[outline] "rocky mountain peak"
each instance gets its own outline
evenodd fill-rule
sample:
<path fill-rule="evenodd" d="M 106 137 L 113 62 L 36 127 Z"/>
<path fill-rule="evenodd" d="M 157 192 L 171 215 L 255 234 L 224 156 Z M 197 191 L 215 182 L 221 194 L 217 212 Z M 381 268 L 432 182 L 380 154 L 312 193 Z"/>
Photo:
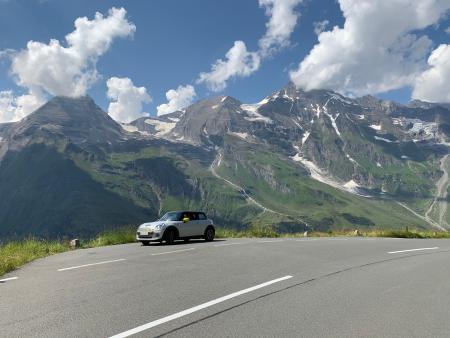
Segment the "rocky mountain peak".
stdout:
<path fill-rule="evenodd" d="M 41 138 L 46 140 L 51 139 L 56 136 L 67 138 L 73 142 L 79 144 L 105 143 L 107 142 L 112 143 L 122 138 L 122 128 L 88 96 L 74 98 L 58 96 L 53 98 L 34 112 L 22 120 L 9 126 L 5 133 L 7 138 L 16 140 L 22 140 L 21 143 L 24 143 L 24 139 L 31 141 Z"/>

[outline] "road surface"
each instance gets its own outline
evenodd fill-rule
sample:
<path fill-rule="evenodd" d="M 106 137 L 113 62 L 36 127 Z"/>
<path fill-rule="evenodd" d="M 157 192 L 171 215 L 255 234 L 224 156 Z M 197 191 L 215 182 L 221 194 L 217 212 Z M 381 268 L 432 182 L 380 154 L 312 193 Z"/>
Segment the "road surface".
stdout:
<path fill-rule="evenodd" d="M 154 245 L 147 247 L 133 244 L 73 251 L 38 260 L 20 269 L 0 278 L 0 337 L 9 337 L 280 337 L 448 337 L 450 330 L 450 240 L 422 240 L 355 238 L 308 238 L 304 239 L 232 239 L 211 242 L 195 241 L 170 246 Z"/>

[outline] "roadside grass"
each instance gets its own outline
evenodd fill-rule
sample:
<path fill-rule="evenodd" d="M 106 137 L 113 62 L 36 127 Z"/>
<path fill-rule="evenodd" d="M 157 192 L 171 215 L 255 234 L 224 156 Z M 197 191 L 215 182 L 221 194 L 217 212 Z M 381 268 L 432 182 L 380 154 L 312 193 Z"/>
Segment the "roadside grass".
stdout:
<path fill-rule="evenodd" d="M 69 250 L 69 244 L 57 241 L 43 241 L 32 238 L 17 242 L 11 242 L 4 245 L 0 246 L 0 276 L 11 271 L 16 269 L 21 266 L 36 259 L 59 253 Z"/>
<path fill-rule="evenodd" d="M 43 240 L 35 238 L 28 238 L 23 240 L 9 242 L 0 246 L 0 276 L 12 271 L 34 260 L 74 249 L 70 247 L 68 240 Z M 82 240 L 79 248 L 89 248 L 129 243 L 135 242 L 135 227 L 126 227 L 113 230 L 107 231 L 100 234 L 96 237 L 86 241 Z"/>
<path fill-rule="evenodd" d="M 371 230 L 365 231 L 360 229 L 356 235 L 354 230 L 350 231 L 309 232 L 308 231 L 306 237 L 304 232 L 296 233 L 278 233 L 274 227 L 270 226 L 255 226 L 248 229 L 241 230 L 218 228 L 216 232 L 216 238 L 248 238 L 275 237 L 287 238 L 310 237 L 376 237 L 399 238 L 437 239 L 450 239 L 450 232 L 436 231 L 397 230 Z"/>
<path fill-rule="evenodd" d="M 0 276 L 12 271 L 36 259 L 72 250 L 68 240 L 43 240 L 35 238 L 30 238 L 22 240 L 10 242 L 0 245 Z M 385 230 L 374 230 L 372 231 L 359 231 L 357 235 L 352 231 L 308 232 L 307 237 L 330 237 L 347 236 L 407 238 L 432 239 L 443 239 L 450 238 L 450 232 L 433 231 Z M 305 237 L 304 233 L 278 233 L 274 227 L 270 225 L 254 225 L 249 228 L 244 230 L 237 230 L 217 227 L 216 232 L 216 238 L 288 238 Z M 131 226 L 103 232 L 93 239 L 87 240 L 82 240 L 79 248 L 89 248 L 121 244 L 131 243 L 135 242 L 135 228 Z"/>

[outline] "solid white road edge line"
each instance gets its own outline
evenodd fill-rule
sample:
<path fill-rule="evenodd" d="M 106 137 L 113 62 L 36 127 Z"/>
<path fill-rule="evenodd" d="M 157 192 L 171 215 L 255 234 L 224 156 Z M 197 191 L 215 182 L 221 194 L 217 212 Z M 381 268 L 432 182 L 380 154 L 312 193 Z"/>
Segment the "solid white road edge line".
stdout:
<path fill-rule="evenodd" d="M 417 251 L 432 250 L 439 249 L 439 247 L 431 247 L 427 248 L 423 248 L 411 249 L 406 250 L 394 251 L 388 252 L 388 254 L 393 254 L 397 253 L 410 252 Z"/>
<path fill-rule="evenodd" d="M 160 325 L 168 322 L 185 316 L 228 300 L 270 285 L 292 278 L 293 276 L 288 275 L 283 277 L 266 282 L 243 290 L 221 297 L 199 305 L 185 310 L 162 318 L 148 323 L 118 334 L 109 338 L 124 338 L 141 332 Z"/>
<path fill-rule="evenodd" d="M 17 280 L 19 278 L 17 277 L 9 277 L 11 278 L 0 279 L 0 282 L 4 282 L 13 280 Z"/>
<path fill-rule="evenodd" d="M 117 262 L 124 261 L 127 259 L 123 258 L 122 259 L 118 259 L 114 260 L 105 261 L 93 263 L 77 266 L 70 267 L 58 269 L 57 271 L 64 271 L 76 269 L 86 267 L 92 266 L 105 264 Z"/>
<path fill-rule="evenodd" d="M 187 248 L 189 249 L 184 249 L 172 251 L 158 253 L 150 254 L 153 256 L 168 254 L 181 252 L 193 250 L 196 248 Z"/>

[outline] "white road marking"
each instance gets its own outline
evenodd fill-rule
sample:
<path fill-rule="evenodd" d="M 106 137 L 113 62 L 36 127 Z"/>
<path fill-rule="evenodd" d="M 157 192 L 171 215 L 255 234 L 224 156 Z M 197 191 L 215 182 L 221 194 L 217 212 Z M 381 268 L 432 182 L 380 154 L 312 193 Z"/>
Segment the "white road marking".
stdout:
<path fill-rule="evenodd" d="M 57 271 L 63 271 L 76 269 L 86 267 L 92 266 L 105 264 L 117 262 L 124 261 L 127 259 L 123 258 L 122 259 L 118 259 L 114 260 L 105 261 L 94 263 L 87 264 L 83 265 L 70 267 L 58 269 Z"/>
<path fill-rule="evenodd" d="M 1 279 L 0 282 L 5 282 L 9 281 L 16 280 L 19 278 L 17 277 L 11 277 L 9 278 Z"/>
<path fill-rule="evenodd" d="M 406 250 L 394 251 L 388 252 L 388 254 L 393 254 L 397 253 L 410 252 L 417 251 L 432 250 L 439 249 L 439 247 L 431 247 L 427 248 L 423 248 L 411 249 Z"/>
<path fill-rule="evenodd" d="M 214 247 L 226 246 L 237 245 L 241 245 L 249 243 L 250 242 L 240 242 L 238 243 L 227 243 L 214 245 Z"/>
<path fill-rule="evenodd" d="M 184 249 L 172 251 L 158 253 L 150 254 L 153 256 L 168 254 L 182 252 L 193 250 L 196 248 L 187 248 L 189 249 Z"/>
<path fill-rule="evenodd" d="M 285 240 L 268 240 L 264 241 L 259 241 L 259 243 L 271 243 L 282 242 Z"/>
<path fill-rule="evenodd" d="M 288 275 L 283 277 L 266 282 L 243 290 L 236 292 L 230 294 L 210 301 L 185 310 L 179 312 L 162 318 L 148 323 L 118 334 L 109 338 L 124 338 L 141 332 L 160 325 L 168 322 L 188 315 L 220 303 L 242 295 L 265 287 L 288 279 L 292 278 L 293 276 Z"/>

